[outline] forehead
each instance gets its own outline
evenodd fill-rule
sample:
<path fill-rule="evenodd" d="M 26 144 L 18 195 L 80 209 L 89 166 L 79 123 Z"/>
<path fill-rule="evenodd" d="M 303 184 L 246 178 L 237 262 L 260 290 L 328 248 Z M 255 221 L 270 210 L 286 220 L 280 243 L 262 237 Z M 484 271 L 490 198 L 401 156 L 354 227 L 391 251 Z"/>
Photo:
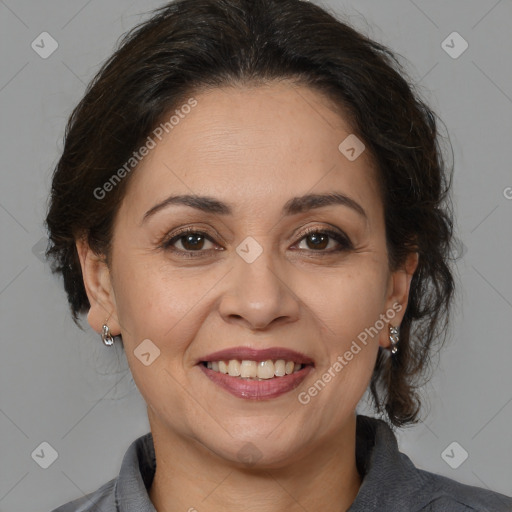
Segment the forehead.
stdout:
<path fill-rule="evenodd" d="M 246 203 L 249 195 L 254 208 L 268 208 L 270 200 L 284 203 L 290 196 L 329 191 L 335 189 L 351 194 L 357 201 L 369 203 L 379 199 L 375 168 L 372 157 L 364 150 L 356 160 L 350 161 L 338 146 L 349 137 L 354 137 L 353 130 L 348 122 L 325 96 L 307 87 L 279 81 L 270 85 L 228 87 L 208 90 L 191 95 L 197 103 L 193 108 L 180 110 L 179 122 L 162 138 L 143 160 L 132 177 L 127 194 L 130 203 L 148 206 L 171 193 L 182 193 L 214 196 L 232 204 Z"/>

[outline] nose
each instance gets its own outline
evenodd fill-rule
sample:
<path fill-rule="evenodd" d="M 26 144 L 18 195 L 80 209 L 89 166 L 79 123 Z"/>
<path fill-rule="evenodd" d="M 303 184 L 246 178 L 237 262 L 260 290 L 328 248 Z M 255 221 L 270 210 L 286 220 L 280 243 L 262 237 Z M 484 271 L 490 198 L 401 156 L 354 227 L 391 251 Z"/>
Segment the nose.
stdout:
<path fill-rule="evenodd" d="M 232 255 L 235 261 L 233 269 L 228 275 L 229 283 L 221 299 L 219 307 L 220 314 L 226 322 L 244 324 L 246 328 L 253 330 L 264 330 L 272 324 L 295 322 L 299 317 L 300 307 L 300 300 L 292 288 L 286 274 L 273 264 L 271 252 L 264 250 L 260 256 L 250 264 L 237 254 Z"/>

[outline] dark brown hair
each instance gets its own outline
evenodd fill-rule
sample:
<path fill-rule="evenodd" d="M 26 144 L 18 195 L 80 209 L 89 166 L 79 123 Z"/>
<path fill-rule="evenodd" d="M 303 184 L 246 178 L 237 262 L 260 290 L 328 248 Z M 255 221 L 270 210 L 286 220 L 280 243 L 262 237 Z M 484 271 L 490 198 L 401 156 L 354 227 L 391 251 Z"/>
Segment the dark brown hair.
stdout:
<path fill-rule="evenodd" d="M 363 140 L 378 166 L 384 206 L 387 242 L 391 269 L 398 267 L 412 250 L 419 252 L 419 265 L 412 280 L 408 305 L 400 329 L 399 352 L 391 357 L 383 349 L 379 352 L 370 388 L 377 410 L 386 413 L 394 426 L 416 421 L 420 404 L 417 392 L 418 379 L 427 369 L 434 342 L 443 338 L 454 288 L 449 259 L 453 229 L 448 192 L 452 176 L 443 162 L 439 146 L 435 115 L 420 99 L 404 77 L 405 73 L 391 51 L 356 31 L 316 5 L 298 0 L 177 0 L 157 10 L 149 20 L 136 27 L 123 38 L 116 52 L 101 68 L 70 117 L 66 130 L 64 150 L 54 172 L 47 222 L 50 242 L 47 254 L 55 272 L 61 272 L 74 319 L 89 308 L 75 243 L 76 238 L 85 236 L 91 248 L 108 259 L 113 221 L 133 171 L 122 178 L 103 199 L 96 192 L 122 167 L 166 115 L 200 89 L 234 85 L 268 83 L 273 80 L 289 79 L 322 92 L 346 113 L 355 133 Z"/>

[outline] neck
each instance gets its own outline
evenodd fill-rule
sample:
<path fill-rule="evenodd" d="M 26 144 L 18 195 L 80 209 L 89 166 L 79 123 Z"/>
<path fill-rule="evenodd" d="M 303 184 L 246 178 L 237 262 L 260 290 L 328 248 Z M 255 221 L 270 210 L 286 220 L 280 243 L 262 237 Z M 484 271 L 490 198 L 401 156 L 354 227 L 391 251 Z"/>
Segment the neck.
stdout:
<path fill-rule="evenodd" d="M 160 424 L 151 421 L 157 466 L 149 496 L 156 510 L 170 512 L 215 512 L 241 509 L 249 511 L 272 512 L 303 512 L 307 510 L 321 510 L 325 512 L 345 512 L 354 500 L 361 484 L 361 479 L 356 467 L 355 452 L 355 416 L 335 439 L 308 451 L 303 458 L 278 468 L 264 469 L 255 467 L 244 468 L 220 458 L 194 440 L 181 438 L 161 428 Z"/>

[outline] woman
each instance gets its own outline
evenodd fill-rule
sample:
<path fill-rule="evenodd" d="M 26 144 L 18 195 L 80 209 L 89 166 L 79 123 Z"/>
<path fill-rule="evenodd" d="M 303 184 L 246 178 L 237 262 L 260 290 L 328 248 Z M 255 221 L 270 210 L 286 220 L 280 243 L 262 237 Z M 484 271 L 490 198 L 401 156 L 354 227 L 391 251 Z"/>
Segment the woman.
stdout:
<path fill-rule="evenodd" d="M 435 116 L 411 91 L 391 53 L 312 4 L 296 0 L 178 0 L 158 10 L 152 18 L 130 33 L 96 77 L 70 119 L 63 153 L 54 175 L 47 223 L 54 271 L 61 272 L 75 321 L 84 311 L 107 347 L 122 342 L 135 383 L 146 402 L 151 432 L 135 441 L 127 451 L 118 477 L 91 494 L 61 507 L 56 511 L 208 511 L 231 510 L 419 511 L 512 510 L 511 498 L 419 470 L 398 449 L 392 428 L 415 422 L 421 406 L 414 387 L 428 361 L 429 350 L 444 334 L 453 293 L 453 277 L 448 263 L 452 238 L 452 222 L 447 195 L 450 181 L 438 147 Z M 356 414 L 356 406 L 368 387 L 385 421 Z"/>

